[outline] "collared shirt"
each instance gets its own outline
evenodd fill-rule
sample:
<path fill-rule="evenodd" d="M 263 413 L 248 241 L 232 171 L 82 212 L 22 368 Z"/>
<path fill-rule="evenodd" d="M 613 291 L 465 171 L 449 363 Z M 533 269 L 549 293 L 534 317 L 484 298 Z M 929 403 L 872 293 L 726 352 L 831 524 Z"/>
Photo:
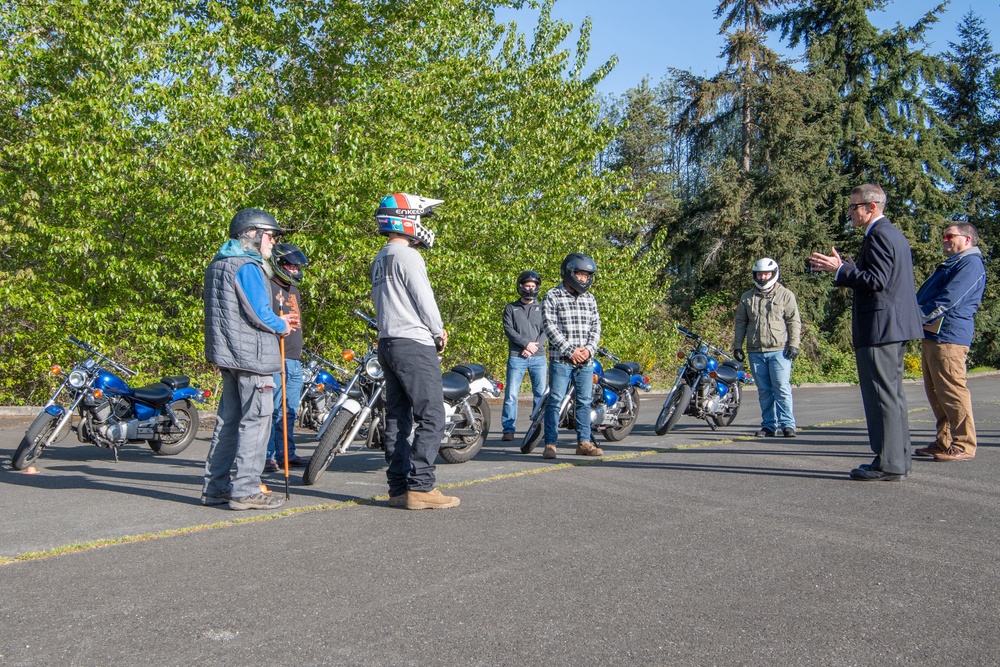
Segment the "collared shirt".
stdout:
<path fill-rule="evenodd" d="M 550 359 L 556 362 L 572 365 L 571 355 L 576 348 L 583 347 L 589 350 L 592 358 L 596 353 L 601 333 L 601 324 L 596 299 L 588 291 L 578 296 L 572 293 L 561 283 L 547 292 L 543 302 L 544 328 L 549 340 Z"/>

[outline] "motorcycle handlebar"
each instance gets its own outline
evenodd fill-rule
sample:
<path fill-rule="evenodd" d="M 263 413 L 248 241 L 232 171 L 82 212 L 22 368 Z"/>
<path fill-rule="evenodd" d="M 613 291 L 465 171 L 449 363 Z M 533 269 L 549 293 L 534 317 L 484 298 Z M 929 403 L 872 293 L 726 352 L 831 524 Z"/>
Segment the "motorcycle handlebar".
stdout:
<path fill-rule="evenodd" d="M 329 361 L 307 348 L 303 348 L 303 352 L 329 367 L 334 369 L 346 375 L 350 374 L 347 370 L 334 363 Z"/>
<path fill-rule="evenodd" d="M 599 347 L 597 349 L 597 353 L 602 356 L 606 357 L 610 359 L 616 363 L 620 361 L 618 357 L 606 349 L 607 348 Z"/>
<path fill-rule="evenodd" d="M 377 332 L 379 331 L 377 323 L 374 319 L 369 317 L 360 311 L 355 309 L 353 313 L 355 316 L 365 321 L 369 328 L 370 328 Z"/>
<path fill-rule="evenodd" d="M 139 374 L 138 372 L 128 368 L 103 354 L 97 350 L 90 344 L 68 333 L 67 340 L 76 346 L 88 353 L 99 358 L 124 374 L 133 377 Z"/>

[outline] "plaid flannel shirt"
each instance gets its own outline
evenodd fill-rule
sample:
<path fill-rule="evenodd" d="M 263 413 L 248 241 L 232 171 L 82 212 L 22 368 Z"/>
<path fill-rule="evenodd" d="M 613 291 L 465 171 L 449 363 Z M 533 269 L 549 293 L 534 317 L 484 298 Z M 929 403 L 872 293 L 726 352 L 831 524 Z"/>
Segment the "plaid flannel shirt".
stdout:
<path fill-rule="evenodd" d="M 588 291 L 581 295 L 574 295 L 561 284 L 547 291 L 543 303 L 543 322 L 545 331 L 548 337 L 550 357 L 551 361 L 571 365 L 575 364 L 570 358 L 575 348 L 584 347 L 590 350 L 593 359 L 599 343 L 601 332 L 601 324 L 596 299 Z"/>

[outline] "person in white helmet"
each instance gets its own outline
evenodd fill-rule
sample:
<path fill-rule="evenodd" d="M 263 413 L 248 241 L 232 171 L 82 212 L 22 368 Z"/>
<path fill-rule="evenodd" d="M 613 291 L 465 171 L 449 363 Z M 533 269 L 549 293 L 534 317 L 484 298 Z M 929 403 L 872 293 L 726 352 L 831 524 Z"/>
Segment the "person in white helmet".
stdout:
<path fill-rule="evenodd" d="M 754 434 L 758 437 L 772 437 L 779 433 L 787 437 L 795 437 L 796 433 L 790 377 L 792 364 L 799 352 L 801 327 L 801 321 L 796 299 L 792 292 L 779 283 L 779 266 L 772 258 L 761 258 L 752 267 L 754 287 L 741 296 L 736 315 L 734 338 L 734 357 L 741 362 L 746 359 L 742 349 L 745 338 L 751 368 L 757 387 L 762 416 L 761 428 Z"/>

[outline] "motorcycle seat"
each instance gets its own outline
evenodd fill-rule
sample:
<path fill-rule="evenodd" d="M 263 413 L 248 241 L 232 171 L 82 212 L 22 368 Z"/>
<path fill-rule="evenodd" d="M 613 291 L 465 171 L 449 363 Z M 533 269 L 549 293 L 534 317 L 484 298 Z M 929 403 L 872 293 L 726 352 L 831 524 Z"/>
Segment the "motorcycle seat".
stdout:
<path fill-rule="evenodd" d="M 175 391 L 190 386 L 190 378 L 187 376 L 179 375 L 177 376 L 168 376 L 161 378 L 160 382 L 168 386 Z"/>
<path fill-rule="evenodd" d="M 738 371 L 744 370 L 744 363 L 734 360 L 729 360 L 722 363 L 723 366 L 728 366 Z"/>
<path fill-rule="evenodd" d="M 717 379 L 725 383 L 729 384 L 737 380 L 737 370 L 730 366 L 724 364 L 717 367 L 716 371 Z"/>
<path fill-rule="evenodd" d="M 470 389 L 470 381 L 462 374 L 456 372 L 449 371 L 442 373 L 442 382 L 444 399 L 452 401 L 460 399 L 467 395 Z"/>
<path fill-rule="evenodd" d="M 465 364 L 453 367 L 452 372 L 458 373 L 464 376 L 471 382 L 483 378 L 485 375 L 485 367 L 480 364 Z"/>
<path fill-rule="evenodd" d="M 641 369 L 640 365 L 636 362 L 620 362 L 613 367 L 624 371 L 630 375 L 635 375 L 641 373 Z"/>
<path fill-rule="evenodd" d="M 620 391 L 628 388 L 630 384 L 631 374 L 624 370 L 617 367 L 605 371 L 602 381 L 603 384 L 613 390 Z"/>
<path fill-rule="evenodd" d="M 133 396 L 135 399 L 152 406 L 157 407 L 165 405 L 171 401 L 173 397 L 173 391 L 166 383 L 158 382 L 142 387 L 133 390 Z"/>

